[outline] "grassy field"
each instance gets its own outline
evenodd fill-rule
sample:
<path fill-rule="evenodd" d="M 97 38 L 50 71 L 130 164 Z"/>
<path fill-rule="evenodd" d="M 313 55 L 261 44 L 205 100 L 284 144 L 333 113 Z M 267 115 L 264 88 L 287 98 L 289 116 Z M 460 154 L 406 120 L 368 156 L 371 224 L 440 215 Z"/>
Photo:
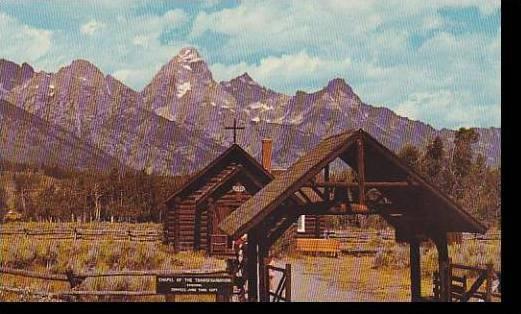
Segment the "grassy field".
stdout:
<path fill-rule="evenodd" d="M 363 246 L 376 250 L 376 254 L 367 254 L 355 255 L 344 254 L 339 258 L 317 257 L 303 256 L 294 251 L 287 252 L 276 259 L 276 263 L 282 265 L 288 261 L 294 266 L 293 293 L 295 301 L 406 301 L 410 301 L 409 272 L 409 246 L 374 238 Z M 50 273 L 64 274 L 69 269 L 81 272 L 91 271 L 150 270 L 225 269 L 224 261 L 208 257 L 201 253 L 185 252 L 174 254 L 172 247 L 158 243 L 145 243 L 130 241 L 111 241 L 59 240 L 37 239 L 22 236 L 14 237 L 9 236 L 0 238 L 0 266 Z M 500 271 L 501 259 L 501 250 L 500 241 L 465 240 L 462 244 L 451 245 L 448 249 L 453 262 L 467 265 L 482 266 L 489 262 L 494 263 L 496 270 Z M 155 289 L 154 277 L 113 277 L 109 278 L 89 278 L 82 283 L 78 290 L 112 290 L 139 291 Z M 70 289 L 68 283 L 47 281 L 10 275 L 0 275 L 0 284 L 4 286 L 26 288 L 43 291 L 57 291 Z M 423 295 L 432 295 L 432 274 L 437 268 L 437 252 L 433 245 L 426 244 L 421 247 L 422 254 L 421 261 L 423 279 L 422 286 Z M 85 229 L 102 230 L 109 228 L 120 229 L 157 230 L 161 226 L 152 224 L 103 224 L 92 224 L 74 225 Z M 21 228 L 35 228 L 45 230 L 52 230 L 70 228 L 69 224 L 29 224 L 15 223 L 0 226 L 1 230 Z M 83 297 L 81 301 L 165 301 L 163 296 L 146 297 Z M 0 301 L 38 300 L 42 299 L 5 292 L 0 293 Z M 184 297 L 178 296 L 175 301 L 212 301 L 214 297 Z"/>
<path fill-rule="evenodd" d="M 172 247 L 158 243 L 143 243 L 131 241 L 85 241 L 36 239 L 23 237 L 5 237 L 0 240 L 0 266 L 50 273 L 64 274 L 69 269 L 80 272 L 94 271 L 99 272 L 129 270 L 189 270 L 225 268 L 225 264 L 222 260 L 206 257 L 203 253 L 189 252 L 182 252 L 175 254 Z M 78 290 L 116 290 L 132 291 L 155 290 L 155 282 L 153 277 L 108 277 L 106 278 L 89 278 L 82 283 Z M 54 282 L 4 274 L 0 276 L 0 283 L 4 286 L 28 288 L 43 291 L 57 291 L 70 289 L 68 283 L 62 282 Z M 163 296 L 155 297 L 81 297 L 86 301 L 165 301 Z M 81 228 L 91 228 L 95 230 L 106 230 L 108 225 L 113 228 L 129 228 L 145 230 L 149 228 L 157 228 L 157 225 L 144 224 L 140 225 L 118 224 L 83 224 Z M 19 300 L 19 296 L 5 292 L 0 294 L 0 300 L 11 301 Z M 42 224 L 37 227 L 33 222 L 31 226 L 26 225 L 22 227 L 32 228 L 39 227 L 43 229 L 64 228 L 64 225 L 53 226 L 49 224 Z M 188 299 L 178 295 L 177 300 Z M 11 225 L 7 228 L 14 228 L 21 227 Z M 208 299 L 199 297 L 196 300 L 203 300 Z"/>
<path fill-rule="evenodd" d="M 295 301 L 371 301 L 375 302 L 386 301 L 410 301 L 410 287 L 409 246 L 391 241 L 383 241 L 376 237 L 369 240 L 367 244 L 351 246 L 356 251 L 363 249 L 370 251 L 376 251 L 376 254 L 342 254 L 340 258 L 316 257 L 302 255 L 294 251 L 290 251 L 279 258 L 277 262 L 281 267 L 286 263 L 291 263 L 294 270 L 293 285 L 294 289 L 293 294 Z M 493 263 L 495 271 L 501 271 L 501 240 L 492 240 L 466 239 L 460 244 L 453 244 L 449 246 L 449 255 L 454 263 L 474 266 L 485 267 L 487 263 Z M 433 272 L 438 270 L 437 251 L 433 243 L 423 243 L 421 248 L 422 296 L 432 296 L 432 279 Z M 454 271 L 458 275 L 466 275 L 471 285 L 476 274 L 471 272 L 461 273 Z M 491 234 L 498 230 L 489 230 Z"/>

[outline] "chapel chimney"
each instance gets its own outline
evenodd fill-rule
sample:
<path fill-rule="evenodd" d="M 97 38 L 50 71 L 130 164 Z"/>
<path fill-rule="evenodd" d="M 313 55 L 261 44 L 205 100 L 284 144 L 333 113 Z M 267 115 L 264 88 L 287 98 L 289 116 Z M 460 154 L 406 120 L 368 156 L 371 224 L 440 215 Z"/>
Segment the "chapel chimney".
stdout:
<path fill-rule="evenodd" d="M 271 173 L 272 169 L 272 139 L 270 138 L 263 138 L 262 141 L 262 165 L 267 171 Z"/>

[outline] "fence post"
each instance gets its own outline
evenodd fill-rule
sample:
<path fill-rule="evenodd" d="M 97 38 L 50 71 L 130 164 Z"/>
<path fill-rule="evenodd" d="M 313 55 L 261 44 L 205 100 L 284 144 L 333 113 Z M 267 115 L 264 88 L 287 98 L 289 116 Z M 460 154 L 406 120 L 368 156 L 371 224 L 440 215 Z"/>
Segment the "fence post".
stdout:
<path fill-rule="evenodd" d="M 132 237 L 131 230 L 129 229 L 127 230 L 128 240 L 131 241 L 132 241 Z"/>
<path fill-rule="evenodd" d="M 493 265 L 492 263 L 488 263 L 487 265 L 487 269 L 486 286 L 486 290 L 485 301 L 487 302 L 491 302 L 492 300 L 492 289 L 493 271 Z"/>
<path fill-rule="evenodd" d="M 289 264 L 286 264 L 286 279 L 285 296 L 286 302 L 291 302 L 291 279 L 292 275 L 291 264 L 287 263 Z"/>
<path fill-rule="evenodd" d="M 77 231 L 76 226 L 73 230 L 73 240 L 76 241 L 77 239 Z"/>
<path fill-rule="evenodd" d="M 452 302 L 452 259 L 450 258 L 448 259 L 447 268 L 447 272 L 446 289 L 448 298 L 448 302 Z"/>

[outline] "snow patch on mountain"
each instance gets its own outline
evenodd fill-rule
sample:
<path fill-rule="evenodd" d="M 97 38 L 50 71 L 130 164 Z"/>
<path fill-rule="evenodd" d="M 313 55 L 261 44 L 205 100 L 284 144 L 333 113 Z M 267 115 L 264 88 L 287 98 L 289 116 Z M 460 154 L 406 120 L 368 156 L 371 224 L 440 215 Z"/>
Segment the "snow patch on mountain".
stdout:
<path fill-rule="evenodd" d="M 275 109 L 273 108 L 275 107 L 266 104 L 262 102 L 254 102 L 256 103 L 249 104 L 247 107 L 248 109 L 253 110 L 261 109 L 261 111 L 266 111 Z"/>
<path fill-rule="evenodd" d="M 188 63 L 192 63 L 202 61 L 204 60 L 202 59 L 197 51 L 197 50 L 190 48 L 184 48 L 180 51 L 179 56 L 179 58 L 183 61 Z"/>
<path fill-rule="evenodd" d="M 191 90 L 191 86 L 190 82 L 184 82 L 184 83 L 177 85 L 177 92 L 176 94 L 177 98 L 181 98 L 182 97 L 190 90 Z"/>
<path fill-rule="evenodd" d="M 175 118 L 173 114 L 172 114 L 169 106 L 164 106 L 155 110 L 155 113 L 160 116 L 161 116 L 170 121 L 175 121 Z"/>

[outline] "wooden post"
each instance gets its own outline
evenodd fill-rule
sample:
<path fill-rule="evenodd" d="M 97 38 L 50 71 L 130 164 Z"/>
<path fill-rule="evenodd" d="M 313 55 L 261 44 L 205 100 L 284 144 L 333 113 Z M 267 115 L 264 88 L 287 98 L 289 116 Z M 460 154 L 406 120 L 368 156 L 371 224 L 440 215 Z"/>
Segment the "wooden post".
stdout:
<path fill-rule="evenodd" d="M 265 249 L 260 246 L 259 247 L 259 296 L 260 302 L 269 302 L 269 272 L 267 269 L 268 261 L 264 253 Z"/>
<path fill-rule="evenodd" d="M 325 182 L 329 182 L 330 180 L 330 166 L 328 163 L 324 169 L 324 180 Z M 329 187 L 325 187 L 325 194 L 327 199 L 325 200 L 327 201 L 331 200 L 330 193 L 330 189 Z"/>
<path fill-rule="evenodd" d="M 269 281 L 268 276 L 269 278 L 269 273 L 267 269 L 268 261 L 268 253 L 267 238 L 258 239 L 259 244 L 258 247 L 259 276 L 258 274 L 259 281 L 259 298 L 260 302 L 269 302 Z"/>
<path fill-rule="evenodd" d="M 492 300 L 492 290 L 493 272 L 494 272 L 493 268 L 493 264 L 489 263 L 485 266 L 487 266 L 487 270 L 486 287 L 485 301 L 487 302 L 491 302 Z"/>
<path fill-rule="evenodd" d="M 207 252 L 211 255 L 213 255 L 213 248 L 212 237 L 214 226 L 214 220 L 216 220 L 215 204 L 214 199 L 210 197 L 207 202 L 208 205 L 207 208 Z"/>
<path fill-rule="evenodd" d="M 248 293 L 248 299 L 250 302 L 254 302 L 258 301 L 257 284 L 258 275 L 257 271 L 258 269 L 258 265 L 257 256 L 258 258 L 257 249 L 257 238 L 255 232 L 248 232 L 247 257 L 247 261 Z"/>
<path fill-rule="evenodd" d="M 417 302 L 421 300 L 421 273 L 420 246 L 420 242 L 414 235 L 410 241 L 410 269 L 411 291 L 411 302 Z"/>
<path fill-rule="evenodd" d="M 447 268 L 446 272 L 447 270 L 446 279 L 447 277 L 446 284 L 446 289 L 448 297 L 448 302 L 452 302 L 452 262 L 451 258 L 448 258 Z"/>
<path fill-rule="evenodd" d="M 439 276 L 440 278 L 440 297 L 441 301 L 446 302 L 450 302 L 450 288 L 449 263 L 448 251 L 446 235 L 444 232 L 441 234 L 436 236 L 435 241 L 438 253 Z"/>
<path fill-rule="evenodd" d="M 359 186 L 359 198 L 360 198 L 359 202 L 361 205 L 365 205 L 365 164 L 364 151 L 364 147 L 362 139 L 358 139 L 357 142 L 357 159 Z"/>
<path fill-rule="evenodd" d="M 285 296 L 286 302 L 291 302 L 291 285 L 292 285 L 291 281 L 292 273 L 291 264 L 287 263 L 285 269 L 286 267 L 286 279 Z"/>

